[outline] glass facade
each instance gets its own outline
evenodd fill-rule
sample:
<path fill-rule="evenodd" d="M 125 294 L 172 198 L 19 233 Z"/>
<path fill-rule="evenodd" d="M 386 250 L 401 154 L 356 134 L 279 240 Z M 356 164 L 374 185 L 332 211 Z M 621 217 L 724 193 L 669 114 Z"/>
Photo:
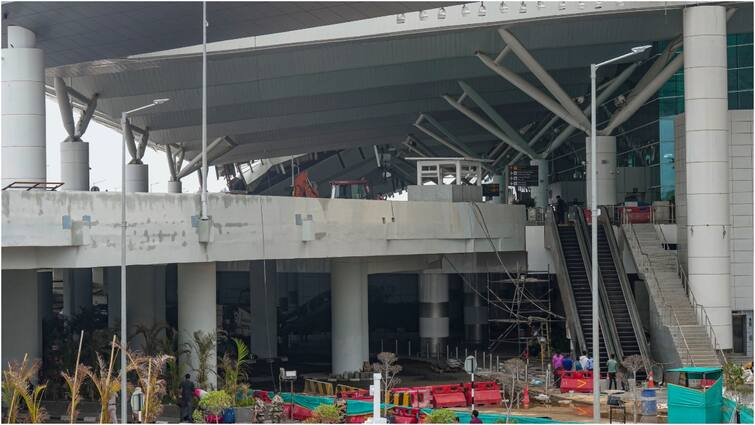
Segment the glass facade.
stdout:
<path fill-rule="evenodd" d="M 674 161 L 674 135 L 673 116 L 684 112 L 684 77 L 683 70 L 679 70 L 659 91 L 657 99 L 658 105 L 658 128 L 660 179 L 660 199 L 665 200 L 671 199 L 674 195 L 675 180 Z M 728 87 L 729 110 L 753 109 L 753 33 L 733 34 L 727 37 Z M 655 44 L 655 51 L 660 51 L 665 47 L 666 42 Z"/>

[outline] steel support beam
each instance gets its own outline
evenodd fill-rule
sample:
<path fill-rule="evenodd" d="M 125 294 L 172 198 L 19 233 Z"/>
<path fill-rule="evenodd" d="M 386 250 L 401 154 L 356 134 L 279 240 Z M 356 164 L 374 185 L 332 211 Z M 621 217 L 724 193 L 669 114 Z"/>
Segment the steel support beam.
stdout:
<path fill-rule="evenodd" d="M 682 45 L 682 36 L 680 35 L 669 42 L 665 49 L 661 52 L 648 70 L 630 92 L 626 99 L 630 99 L 633 97 L 639 92 L 661 72 L 668 63 L 674 51 Z"/>
<path fill-rule="evenodd" d="M 481 52 L 477 52 L 476 55 L 485 65 L 506 80 L 565 121 L 574 126 L 587 133 L 589 132 L 589 126 L 585 125 L 566 111 L 559 103 L 555 101 L 514 72 L 506 68 L 495 63 L 493 59 Z"/>
<path fill-rule="evenodd" d="M 54 81 L 56 97 L 63 125 L 68 135 L 68 139 L 72 141 L 75 140 L 75 128 L 71 103 L 65 83 L 61 77 L 56 77 Z"/>
<path fill-rule="evenodd" d="M 505 28 L 499 28 L 498 32 L 501 37 L 521 61 L 538 79 L 572 117 L 586 127 L 589 127 L 589 122 L 585 115 L 571 98 L 550 75 L 535 59 L 514 35 Z"/>
<path fill-rule="evenodd" d="M 464 92 L 493 122 L 504 134 L 508 136 L 510 141 L 509 145 L 533 158 L 537 158 L 538 154 L 531 148 L 518 131 L 512 126 L 489 104 L 483 99 L 481 95 L 470 86 L 462 81 L 458 82 Z M 461 102 L 456 102 L 460 104 Z"/>
<path fill-rule="evenodd" d="M 445 135 L 450 135 L 450 133 L 431 117 L 421 113 L 419 118 L 413 125 L 418 129 L 438 142 L 458 154 L 464 157 L 473 158 L 476 156 L 472 153 L 471 153 L 453 141 L 448 140 L 439 134 L 422 125 L 423 120 L 427 121 Z M 456 139 L 453 136 L 448 139 Z"/>
<path fill-rule="evenodd" d="M 87 129 L 93 117 L 96 110 L 99 95 L 96 92 L 91 99 L 87 102 L 86 107 L 79 119 L 76 126 L 76 137 L 80 140 Z"/>
<path fill-rule="evenodd" d="M 124 133 L 125 143 L 129 153 L 132 158 L 132 161 L 137 158 L 137 147 L 134 138 L 134 131 L 133 127 L 127 119 L 124 128 Z"/>
<path fill-rule="evenodd" d="M 617 76 L 610 81 L 596 98 L 597 100 L 596 107 L 598 107 L 609 99 L 626 81 L 636 69 L 639 65 L 639 63 L 634 63 L 626 68 Z M 568 139 L 573 134 L 576 129 L 572 126 L 569 126 L 560 133 L 545 150 L 543 154 L 547 156 L 556 149 L 562 145 L 564 141 Z M 591 103 L 584 111 L 590 116 Z"/>
<path fill-rule="evenodd" d="M 521 152 L 522 147 L 516 143 L 501 130 L 471 110 L 460 104 L 449 96 L 445 94 L 443 97 L 449 104 L 483 128 L 496 137 L 508 144 L 513 148 Z M 528 151 L 524 153 L 529 155 Z"/>
<path fill-rule="evenodd" d="M 236 147 L 236 143 L 226 136 L 227 137 L 221 137 L 216 139 L 208 145 L 207 149 L 208 155 L 208 163 L 213 161 L 223 155 L 227 153 L 235 147 Z M 179 172 L 177 178 L 180 179 L 201 168 L 202 154 L 199 153 Z M 222 142 L 226 143 L 223 147 L 216 149 Z"/>

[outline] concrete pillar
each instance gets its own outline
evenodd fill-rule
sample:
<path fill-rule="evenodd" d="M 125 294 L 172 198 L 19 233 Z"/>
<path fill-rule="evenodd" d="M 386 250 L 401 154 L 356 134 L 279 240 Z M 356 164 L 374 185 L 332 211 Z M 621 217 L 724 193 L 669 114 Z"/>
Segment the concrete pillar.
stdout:
<path fill-rule="evenodd" d="M 264 265 L 262 261 L 251 261 L 250 266 L 250 299 L 251 341 L 250 350 L 261 358 L 277 358 L 277 328 L 278 282 L 275 261 L 267 261 Z"/>
<path fill-rule="evenodd" d="M 712 324 L 720 349 L 732 349 L 732 325 L 730 287 L 730 264 L 729 241 L 731 230 L 729 210 L 729 188 L 727 64 L 726 31 L 726 7 L 709 5 L 686 8 L 683 12 L 685 112 L 688 258 L 690 286 L 698 302 L 703 305 Z"/>
<path fill-rule="evenodd" d="M 465 277 L 466 281 L 463 286 L 464 290 L 464 314 L 465 336 L 466 341 L 472 344 L 483 344 L 488 339 L 488 311 L 487 288 L 485 284 L 477 274 L 467 274 Z"/>
<path fill-rule="evenodd" d="M 13 361 L 21 362 L 27 353 L 30 359 L 42 359 L 42 318 L 39 310 L 39 291 L 38 278 L 36 270 L 3 270 L 2 272 L 1 296 L 3 329 L 1 334 L 2 344 L 2 362 L 3 368 L 7 367 L 8 362 Z"/>
<path fill-rule="evenodd" d="M 52 274 L 52 270 L 39 271 L 37 274 L 37 280 L 39 291 L 39 314 L 42 320 L 50 320 L 54 318 L 53 311 L 53 287 L 52 283 L 53 279 Z"/>
<path fill-rule="evenodd" d="M 194 332 L 200 331 L 205 334 L 217 332 L 216 294 L 216 265 L 213 261 L 208 263 L 186 263 L 177 265 L 177 282 L 178 328 L 179 346 L 184 346 L 192 341 Z M 192 351 L 189 355 L 184 357 L 189 363 L 183 370 L 191 371 L 196 368 L 199 364 L 196 352 Z M 212 371 L 216 371 L 217 367 L 216 349 L 209 359 L 208 366 Z M 208 380 L 210 386 L 217 387 L 217 379 L 216 374 L 210 372 Z M 196 372 L 189 372 L 195 381 L 196 379 Z"/>
<path fill-rule="evenodd" d="M 2 49 L 2 156 L 2 187 L 16 181 L 26 181 L 43 182 L 47 180 L 46 171 L 46 145 L 45 94 L 44 90 L 45 76 L 43 50 L 35 48 L 36 38 L 34 33 L 24 28 L 16 26 L 8 26 L 6 42 L 9 47 Z"/>
<path fill-rule="evenodd" d="M 617 203 L 616 194 L 616 136 L 596 136 L 597 158 L 597 195 L 598 205 L 614 205 Z M 592 191 L 591 184 L 591 140 L 588 136 L 586 139 L 586 183 L 587 187 L 586 192 L 587 199 L 586 203 L 588 208 L 591 208 Z"/>
<path fill-rule="evenodd" d="M 93 296 L 92 287 L 92 272 L 91 268 L 85 268 L 81 269 L 69 269 L 63 270 L 63 289 L 64 293 L 63 304 L 63 315 L 70 317 L 79 313 L 83 309 L 92 307 L 92 300 Z"/>
<path fill-rule="evenodd" d="M 175 180 L 177 181 L 168 181 L 168 193 L 182 193 L 182 184 L 180 180 Z"/>
<path fill-rule="evenodd" d="M 535 203 L 536 207 L 544 208 L 548 206 L 548 160 L 532 160 L 530 164 L 538 167 L 538 186 L 530 188 L 531 192 L 531 196 Z"/>
<path fill-rule="evenodd" d="M 332 259 L 331 264 L 331 307 L 332 329 L 332 371 L 336 374 L 361 370 L 363 362 L 367 360 L 366 349 L 368 338 L 366 327 L 366 308 L 365 304 L 368 278 L 366 261 L 359 259 Z"/>
<path fill-rule="evenodd" d="M 64 184 L 60 190 L 88 191 L 90 189 L 89 168 L 89 143 L 81 141 L 65 141 L 60 144 L 61 159 L 61 180 Z"/>
<path fill-rule="evenodd" d="M 121 309 L 120 272 L 120 267 L 105 267 L 103 272 L 104 276 L 104 285 L 107 297 L 108 313 L 108 327 L 112 329 L 120 329 L 119 327 L 121 316 Z"/>
<path fill-rule="evenodd" d="M 157 324 L 165 324 L 165 265 L 141 265 L 127 267 L 127 305 L 128 335 L 134 335 L 139 325 L 149 328 Z M 145 341 L 143 335 L 133 336 L 129 343 L 131 348 L 143 350 Z M 120 268 L 115 269 L 120 273 Z"/>
<path fill-rule="evenodd" d="M 126 193 L 141 192 L 149 192 L 149 179 L 148 164 L 133 164 L 129 163 L 126 167 Z"/>
<path fill-rule="evenodd" d="M 419 278 L 419 322 L 420 350 L 424 352 L 428 351 L 432 354 L 445 350 L 449 334 L 449 286 L 448 275 L 436 273 L 420 273 Z"/>

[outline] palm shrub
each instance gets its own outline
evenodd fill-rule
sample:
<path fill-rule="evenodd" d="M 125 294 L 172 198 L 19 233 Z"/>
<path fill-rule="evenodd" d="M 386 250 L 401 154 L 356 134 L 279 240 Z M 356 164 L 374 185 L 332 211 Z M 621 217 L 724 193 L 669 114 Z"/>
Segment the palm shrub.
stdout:
<path fill-rule="evenodd" d="M 179 397 L 180 384 L 182 378 L 181 367 L 183 357 L 191 352 L 185 346 L 179 347 L 177 331 L 173 328 L 168 327 L 163 338 L 159 340 L 159 352 L 172 356 L 166 363 L 167 394 L 170 400 L 177 401 Z"/>
<path fill-rule="evenodd" d="M 83 364 L 78 364 L 73 373 L 61 372 L 61 374 L 67 386 L 70 403 L 67 412 L 72 423 L 75 421 L 78 415 L 78 411 L 77 407 L 81 399 L 81 390 L 86 377 L 90 372 L 90 368 Z"/>
<path fill-rule="evenodd" d="M 250 353 L 246 344 L 240 338 L 232 338 L 236 351 L 236 355 L 233 359 L 227 351 L 221 361 L 221 367 L 224 372 L 224 390 L 233 397 L 235 401 L 240 381 L 247 380 L 247 375 L 244 369 L 245 365 L 249 362 L 249 357 Z"/>
<path fill-rule="evenodd" d="M 214 373 L 211 369 L 209 363 L 211 358 L 215 355 L 217 336 L 216 332 L 204 332 L 199 330 L 194 332 L 192 340 L 186 344 L 188 349 L 196 355 L 197 359 L 197 367 L 192 370 L 196 372 L 197 378 L 197 383 L 200 388 L 208 388 L 208 381 L 210 373 Z"/>
<path fill-rule="evenodd" d="M 113 375 L 114 363 L 115 357 L 117 352 L 116 347 L 116 338 L 114 335 L 111 345 L 110 355 L 108 364 L 106 365 L 101 355 L 97 353 L 97 371 L 91 370 L 87 371 L 87 376 L 95 388 L 99 396 L 101 409 L 99 423 L 105 423 L 109 422 L 108 411 L 108 403 L 111 397 L 120 390 L 120 374 Z"/>
<path fill-rule="evenodd" d="M 135 332 L 131 335 L 130 340 L 138 336 L 142 336 L 144 340 L 142 350 L 146 355 L 153 356 L 159 353 L 161 346 L 161 341 L 165 332 L 169 327 L 165 324 L 155 323 L 149 326 L 142 324 L 135 325 Z"/>
<path fill-rule="evenodd" d="M 204 413 L 216 416 L 221 416 L 226 409 L 232 407 L 233 403 L 233 398 L 223 390 L 219 390 L 215 391 L 210 391 L 200 399 L 198 406 Z"/>
<path fill-rule="evenodd" d="M 138 386 L 140 386 L 145 394 L 145 404 L 143 414 L 144 422 L 154 422 L 162 412 L 163 408 L 162 400 L 166 393 L 167 385 L 162 376 L 164 372 L 166 363 L 171 357 L 167 355 L 163 354 L 152 356 L 145 355 L 139 352 L 133 352 L 121 347 L 126 353 L 129 363 L 129 369 L 136 371 Z"/>
<path fill-rule="evenodd" d="M 7 408 L 7 412 L 6 423 L 17 423 L 20 402 L 24 401 L 29 412 L 29 420 L 33 423 L 38 423 L 44 420 L 45 412 L 41 405 L 41 397 L 46 385 L 40 385 L 30 391 L 32 378 L 36 375 L 41 366 L 41 362 L 37 360 L 30 361 L 26 354 L 21 363 L 14 361 L 9 363 L 8 368 L 3 371 L 2 390 L 3 403 Z"/>

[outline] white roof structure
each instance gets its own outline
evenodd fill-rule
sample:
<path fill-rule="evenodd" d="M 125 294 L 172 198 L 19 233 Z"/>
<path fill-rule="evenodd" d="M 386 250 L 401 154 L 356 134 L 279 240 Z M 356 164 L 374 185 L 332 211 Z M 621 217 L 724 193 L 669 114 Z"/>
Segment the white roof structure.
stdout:
<path fill-rule="evenodd" d="M 533 2 L 511 3 L 504 12 L 498 2 L 485 2 L 486 16 L 478 16 L 480 3 L 464 5 L 471 12 L 463 15 L 461 4 L 445 4 L 446 19 L 438 20 L 438 7 L 444 3 L 209 2 L 208 113 L 208 141 L 226 136 L 235 147 L 214 159 L 213 164 L 238 163 L 290 155 L 323 152 L 316 163 L 334 156 L 344 176 L 327 166 L 329 178 L 363 177 L 378 171 L 373 146 L 402 149 L 408 135 L 437 156 L 459 156 L 412 125 L 422 113 L 441 123 L 470 156 L 483 157 L 501 141 L 453 108 L 442 96 L 461 94 L 460 80 L 472 87 L 517 130 L 551 118 L 552 114 L 483 64 L 474 54 L 479 50 L 494 58 L 505 45 L 495 28 L 505 25 L 573 99 L 589 92 L 589 64 L 623 52 L 634 46 L 672 39 L 681 33 L 681 10 L 686 3 L 646 2 Z M 99 94 L 96 119 L 114 126 L 121 112 L 158 98 L 171 97 L 171 102 L 133 117 L 134 126 L 150 129 L 150 144 L 184 146 L 189 159 L 201 146 L 201 48 L 201 4 L 161 2 L 46 3 L 16 2 L 3 5 L 4 25 L 21 25 L 37 33 L 39 47 L 45 50 L 49 93 L 53 93 L 54 77 L 62 77 L 69 87 L 87 97 Z M 729 23 L 730 33 L 752 31 L 752 3 L 735 3 L 740 10 Z M 537 80 L 513 53 L 500 63 L 539 87 Z M 646 54 L 601 69 L 601 81 L 613 78 L 632 61 L 649 61 Z M 410 165 L 399 159 L 404 178 L 414 173 Z M 356 162 L 344 163 L 343 156 L 356 156 Z M 395 15 L 405 12 L 403 24 Z M 629 80 L 640 80 L 641 71 Z"/>

